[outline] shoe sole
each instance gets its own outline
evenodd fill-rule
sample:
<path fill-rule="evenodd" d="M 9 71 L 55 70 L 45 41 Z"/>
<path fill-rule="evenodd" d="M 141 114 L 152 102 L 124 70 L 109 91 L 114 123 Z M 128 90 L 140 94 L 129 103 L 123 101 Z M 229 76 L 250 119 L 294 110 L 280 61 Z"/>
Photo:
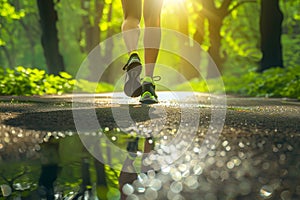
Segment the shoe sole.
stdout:
<path fill-rule="evenodd" d="M 135 62 L 137 63 L 133 63 L 128 67 L 128 71 L 126 72 L 128 77 L 126 82 L 125 83 L 124 88 L 124 92 L 127 96 L 132 97 L 137 97 L 141 95 L 142 91 L 142 86 L 140 82 L 140 76 L 142 69 L 141 63 Z"/>
<path fill-rule="evenodd" d="M 154 100 L 150 97 L 144 97 L 141 101 L 140 99 L 140 103 L 145 104 L 156 104 L 159 102 L 156 100 Z"/>

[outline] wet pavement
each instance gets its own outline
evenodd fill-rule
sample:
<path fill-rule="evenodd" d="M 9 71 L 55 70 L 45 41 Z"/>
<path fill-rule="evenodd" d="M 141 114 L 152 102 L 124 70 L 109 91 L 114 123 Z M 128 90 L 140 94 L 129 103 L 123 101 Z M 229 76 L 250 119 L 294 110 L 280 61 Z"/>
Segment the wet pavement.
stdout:
<path fill-rule="evenodd" d="M 223 200 L 232 199 L 269 199 L 296 200 L 300 199 L 300 102 L 284 99 L 242 98 L 227 96 L 226 100 L 223 96 L 202 94 L 158 92 L 160 103 L 152 106 L 140 106 L 137 99 L 129 99 L 119 94 L 49 96 L 45 97 L 0 97 L 0 180 L 1 190 L 0 199 L 175 199 Z"/>

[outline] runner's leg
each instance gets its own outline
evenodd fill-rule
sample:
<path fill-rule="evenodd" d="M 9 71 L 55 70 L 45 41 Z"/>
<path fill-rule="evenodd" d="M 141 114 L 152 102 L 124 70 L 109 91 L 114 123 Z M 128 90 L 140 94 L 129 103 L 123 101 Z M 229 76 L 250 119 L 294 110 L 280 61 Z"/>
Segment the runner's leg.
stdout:
<path fill-rule="evenodd" d="M 144 0 L 143 14 L 146 28 L 144 37 L 145 55 L 145 76 L 148 77 L 153 77 L 153 73 L 159 50 L 160 43 L 161 39 L 160 20 L 160 17 L 163 0 Z"/>
<path fill-rule="evenodd" d="M 123 11 L 124 15 L 124 20 L 122 26 L 123 37 L 129 53 L 133 51 L 137 50 L 138 41 L 140 33 L 140 29 L 139 31 L 140 26 L 139 25 L 141 17 L 142 7 L 142 1 L 140 0 L 122 0 Z M 125 32 L 128 31 L 131 30 L 130 32 Z"/>

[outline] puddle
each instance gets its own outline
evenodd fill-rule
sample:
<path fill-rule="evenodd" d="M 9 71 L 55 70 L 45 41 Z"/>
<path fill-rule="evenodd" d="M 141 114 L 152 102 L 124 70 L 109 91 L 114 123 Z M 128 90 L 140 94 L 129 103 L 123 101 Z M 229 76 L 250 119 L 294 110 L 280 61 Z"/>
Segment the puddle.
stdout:
<path fill-rule="evenodd" d="M 112 168 L 108 165 L 105 165 L 91 155 L 81 141 L 78 135 L 67 133 L 68 134 L 61 133 L 53 135 L 46 135 L 42 144 L 36 145 L 29 158 L 21 158 L 17 160 L 9 160 L 1 161 L 0 172 L 0 181 L 2 196 L 0 194 L 0 199 L 7 197 L 11 199 L 18 199 L 22 197 L 22 199 L 76 199 L 80 197 L 96 199 L 96 195 L 100 199 L 119 199 L 123 191 L 119 190 L 119 183 L 124 185 L 128 182 L 131 176 L 132 181 L 137 178 L 137 173 L 141 171 L 141 157 L 136 159 L 136 152 L 141 150 L 152 148 L 153 141 L 150 140 L 150 146 L 145 146 L 146 142 L 145 138 L 139 138 L 123 133 L 118 129 L 114 129 L 109 131 L 105 131 L 105 137 L 109 139 L 117 148 L 127 153 L 123 160 L 118 161 L 120 165 Z M 99 142 L 97 146 L 93 146 L 94 150 L 105 152 L 103 155 L 107 155 L 104 162 L 112 162 L 109 153 L 110 149 L 107 144 Z M 120 170 L 124 167 L 133 167 L 134 170 L 130 173 L 125 171 L 120 174 Z M 135 159 L 134 164 L 131 164 L 132 159 Z M 99 138 L 102 138 L 98 135 L 93 135 Z"/>

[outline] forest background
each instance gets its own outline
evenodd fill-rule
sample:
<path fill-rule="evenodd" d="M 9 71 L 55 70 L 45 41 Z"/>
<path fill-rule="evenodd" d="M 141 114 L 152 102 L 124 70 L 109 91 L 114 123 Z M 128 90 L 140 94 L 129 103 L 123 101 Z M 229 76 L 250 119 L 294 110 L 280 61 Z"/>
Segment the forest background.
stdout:
<path fill-rule="evenodd" d="M 0 0 L 0 94 L 5 95 L 63 94 L 75 90 L 79 92 L 101 92 L 112 91 L 116 89 L 115 84 L 123 74 L 122 68 L 127 59 L 127 55 L 122 56 L 110 64 L 99 83 L 96 76 L 97 66 L 91 67 L 86 73 L 84 79 L 78 80 L 74 79 L 81 64 L 88 55 L 98 44 L 119 33 L 123 18 L 121 1 L 117 0 L 38 0 L 34 1 L 26 0 Z M 189 44 L 182 44 L 174 40 L 174 46 L 180 49 L 182 45 L 193 47 L 196 41 L 213 59 L 221 72 L 227 93 L 255 96 L 300 98 L 300 0 L 165 0 L 162 12 L 162 27 L 176 31 L 186 35 L 192 39 Z M 200 74 L 187 62 L 183 58 L 162 52 L 159 56 L 159 62 L 172 67 L 186 78 L 190 82 L 176 84 L 177 77 L 170 77 L 171 90 L 186 90 L 187 84 L 191 86 L 193 90 L 203 92 L 219 92 L 223 89 L 218 87 L 217 80 L 214 74 Z M 98 54 L 104 58 L 112 58 L 120 46 L 125 44 L 122 40 L 113 40 Z M 217 86 L 208 89 L 207 83 Z M 155 74 L 163 74 L 158 67 Z"/>

